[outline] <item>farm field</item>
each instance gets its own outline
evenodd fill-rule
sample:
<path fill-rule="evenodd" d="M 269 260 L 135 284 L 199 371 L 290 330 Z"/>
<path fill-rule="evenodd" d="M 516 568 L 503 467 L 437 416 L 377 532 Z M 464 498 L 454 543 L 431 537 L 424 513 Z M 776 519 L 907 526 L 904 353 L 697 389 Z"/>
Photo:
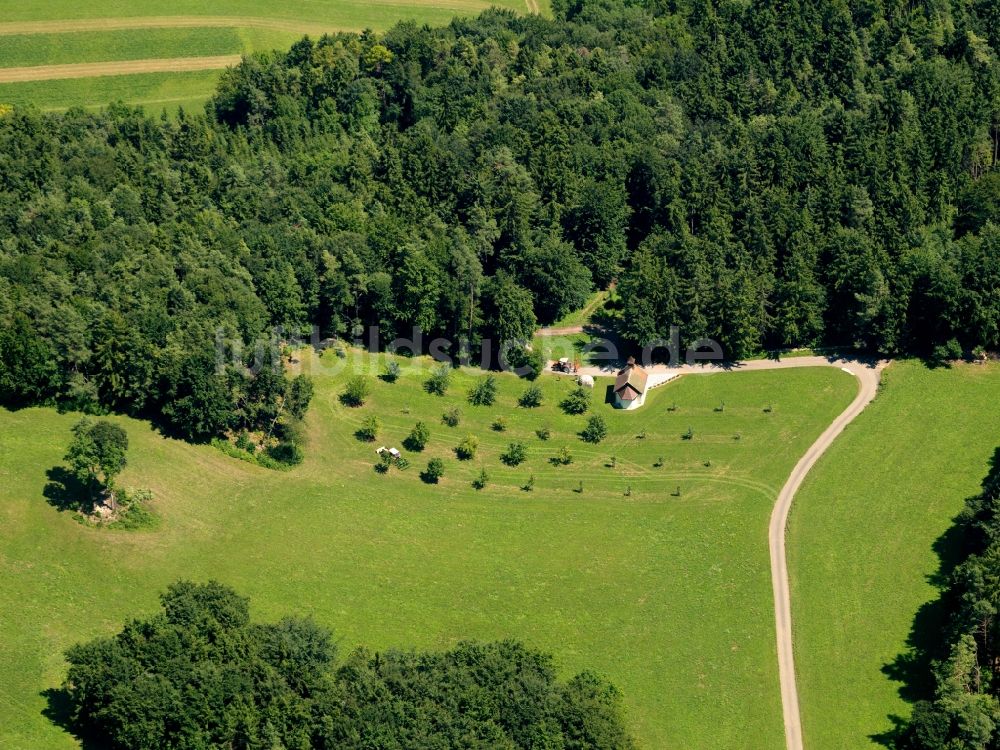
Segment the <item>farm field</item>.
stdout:
<path fill-rule="evenodd" d="M 901 684 L 882 671 L 904 652 L 916 617 L 922 606 L 938 597 L 928 578 L 939 569 L 938 542 L 968 497 L 977 493 L 989 459 L 1000 442 L 1000 366 L 960 366 L 930 370 L 915 362 L 901 362 L 885 371 L 883 392 L 831 447 L 805 482 L 792 508 L 788 534 L 788 564 L 791 581 L 797 671 L 805 743 L 810 748 L 833 750 L 882 746 L 876 739 L 894 728 L 890 716 L 909 716 L 910 706 L 900 695 Z M 921 631 L 933 637 L 933 617 L 921 619 Z"/>
<path fill-rule="evenodd" d="M 44 718 L 44 689 L 58 685 L 63 675 L 62 651 L 72 643 L 117 630 L 123 620 L 155 610 L 157 593 L 176 578 L 219 579 L 251 597 L 255 616 L 266 620 L 290 612 L 309 614 L 335 631 L 343 652 L 356 645 L 444 648 L 460 639 L 514 637 L 553 652 L 566 673 L 589 667 L 605 674 L 624 691 L 629 721 L 644 748 L 775 748 L 782 743 L 767 543 L 767 520 L 777 492 L 797 459 L 857 392 L 854 378 L 834 368 L 689 376 L 651 391 L 642 410 L 623 414 L 600 402 L 607 381 L 599 381 L 592 410 L 606 417 L 610 436 L 597 446 L 577 437 L 587 418 L 562 414 L 555 406 L 572 385 L 549 374 L 539 379 L 545 403 L 535 410 L 515 406 L 525 382 L 502 375 L 495 407 L 471 406 L 465 396 L 481 373 L 458 370 L 446 397 L 431 396 L 420 387 L 426 375 L 407 366 L 395 385 L 370 377 L 371 395 L 364 407 L 347 408 L 338 399 L 350 374 L 372 361 L 352 351 L 346 357 L 304 358 L 318 386 L 307 420 L 307 460 L 290 472 L 273 472 L 227 457 L 211 446 L 193 446 L 161 437 L 142 422 L 120 418 L 133 443 L 123 485 L 152 488 L 161 522 L 153 531 L 113 532 L 86 527 L 45 502 L 46 470 L 61 464 L 74 416 L 43 408 L 0 413 L 0 612 L 0 747 L 74 747 L 74 740 Z M 404 452 L 413 465 L 381 477 L 373 471 L 375 446 L 400 445 L 416 420 L 426 421 L 433 433 L 424 453 Z M 377 414 L 384 424 L 376 444 L 360 442 L 353 433 L 368 414 Z M 529 459 L 516 469 L 502 466 L 498 455 L 514 440 L 525 442 Z M 438 486 L 425 485 L 418 476 L 430 456 L 445 459 L 445 475 Z M 476 458 L 460 463 L 452 450 L 467 433 L 481 440 Z M 441 424 L 441 413 L 456 405 L 464 416 L 456 429 Z M 548 460 L 564 445 L 573 453 L 571 466 L 552 466 Z M 470 487 L 483 466 L 491 477 L 482 491 Z M 500 414 L 509 421 L 504 433 L 490 428 Z M 552 431 L 545 442 L 534 433 L 544 425 Z M 533 474 L 534 491 L 520 489 Z"/>
<path fill-rule="evenodd" d="M 215 88 L 224 59 L 255 51 L 286 48 L 304 35 L 370 29 L 382 32 L 398 21 L 409 20 L 421 23 L 446 24 L 456 15 L 473 15 L 493 5 L 521 12 L 548 12 L 548 4 L 529 0 L 344 0 L 296 1 L 278 4 L 229 0 L 207 4 L 193 1 L 133 0 L 93 4 L 65 2 L 27 3 L 0 0 L 0 81 L 5 80 L 5 69 L 17 69 L 15 82 L 0 83 L 0 104 L 35 105 L 42 109 L 64 109 L 75 105 L 93 109 L 117 100 L 141 105 L 154 112 L 200 106 Z M 130 75 L 103 74 L 67 82 L 72 70 L 50 71 L 40 66 L 174 59 L 192 57 L 218 58 L 211 63 L 216 69 L 196 75 L 163 72 L 150 62 L 145 73 L 130 71 Z M 151 74 L 180 79 L 152 85 Z M 19 69 L 39 66 L 36 73 Z"/>
<path fill-rule="evenodd" d="M 111 102 L 122 101 L 158 112 L 164 109 L 174 114 L 181 108 L 190 111 L 202 108 L 206 98 L 205 91 L 211 91 L 218 81 L 219 71 L 206 71 L 171 73 L 155 73 L 46 81 L 27 83 L 0 83 L 0 102 L 22 106 L 34 106 L 44 111 L 59 111 L 75 105 L 90 110 L 100 109 Z"/>

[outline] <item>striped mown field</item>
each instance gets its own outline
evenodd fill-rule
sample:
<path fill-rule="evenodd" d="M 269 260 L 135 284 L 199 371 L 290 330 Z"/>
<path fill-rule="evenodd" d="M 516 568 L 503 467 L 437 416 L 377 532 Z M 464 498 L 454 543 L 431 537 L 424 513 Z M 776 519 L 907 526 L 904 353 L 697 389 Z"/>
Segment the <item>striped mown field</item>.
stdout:
<path fill-rule="evenodd" d="M 38 4 L 0 0 L 0 104 L 37 107 L 53 111 L 74 106 L 96 108 L 118 100 L 141 105 L 153 111 L 199 106 L 212 92 L 222 69 L 249 52 L 285 48 L 304 35 L 316 36 L 335 31 L 385 30 L 401 19 L 442 25 L 457 15 L 473 15 L 493 5 L 521 12 L 548 12 L 548 0 L 293 0 L 279 4 L 230 0 L 208 3 L 185 0 L 122 0 L 100 3 L 74 3 L 63 0 Z"/>

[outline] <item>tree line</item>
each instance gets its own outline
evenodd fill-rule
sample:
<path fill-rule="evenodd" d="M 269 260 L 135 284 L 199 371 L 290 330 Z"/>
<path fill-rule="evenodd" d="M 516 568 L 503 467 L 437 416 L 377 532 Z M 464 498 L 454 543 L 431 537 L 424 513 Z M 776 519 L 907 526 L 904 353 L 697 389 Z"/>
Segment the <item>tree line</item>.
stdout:
<path fill-rule="evenodd" d="M 993 457 L 990 471 L 983 482 L 981 493 L 967 501 L 954 530 L 958 539 L 954 567 L 947 572 L 947 582 L 941 596 L 942 614 L 939 631 L 926 634 L 928 641 L 935 644 L 936 652 L 928 654 L 932 661 L 933 696 L 916 703 L 910 719 L 900 732 L 899 747 L 915 750 L 988 750 L 1000 746 L 1000 570 L 1000 452 L 998 448 Z"/>
<path fill-rule="evenodd" d="M 270 625 L 250 622 L 247 599 L 221 584 L 177 582 L 161 596 L 162 612 L 147 619 L 129 621 L 117 635 L 74 646 L 67 653 L 69 668 L 61 696 L 68 706 L 67 725 L 80 737 L 110 750 L 159 750 L 195 748 L 297 749 L 319 750 L 443 748 L 560 748 L 564 750 L 628 750 L 635 746 L 623 724 L 620 692 L 612 685 L 589 671 L 560 682 L 551 657 L 512 641 L 492 643 L 464 642 L 445 652 L 355 650 L 339 661 L 331 633 L 308 619 L 288 617 Z"/>
<path fill-rule="evenodd" d="M 991 0 L 556 0 L 554 20 L 494 10 L 438 29 L 403 22 L 386 33 L 339 34 L 299 41 L 289 51 L 257 54 L 225 73 L 205 112 L 156 119 L 118 104 L 100 113 L 15 110 L 0 117 L 0 398 L 5 404 L 48 403 L 89 411 L 113 410 L 149 416 L 182 435 L 202 440 L 228 430 L 265 430 L 285 404 L 303 401 L 273 361 L 262 380 L 249 354 L 258 342 L 314 324 L 326 335 L 348 335 L 358 326 L 379 325 L 384 341 L 418 326 L 430 337 L 527 341 L 538 323 L 552 322 L 581 304 L 589 291 L 617 280 L 622 300 L 621 334 L 636 347 L 681 328 L 684 344 L 709 336 L 735 359 L 773 346 L 834 345 L 947 356 L 1000 346 L 1000 87 L 998 11 Z M 218 340 L 244 352 L 218 367 Z"/>

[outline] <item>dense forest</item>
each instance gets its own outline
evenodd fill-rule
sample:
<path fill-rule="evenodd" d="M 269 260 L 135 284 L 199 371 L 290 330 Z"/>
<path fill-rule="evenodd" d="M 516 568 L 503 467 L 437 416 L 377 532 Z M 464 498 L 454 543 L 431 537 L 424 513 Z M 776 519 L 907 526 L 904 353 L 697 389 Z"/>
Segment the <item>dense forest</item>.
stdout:
<path fill-rule="evenodd" d="M 384 34 L 342 34 L 302 40 L 285 53 L 256 54 L 226 73 L 205 112 L 157 119 L 119 105 L 99 114 L 14 111 L 0 116 L 0 403 L 41 403 L 150 416 L 174 432 L 195 439 L 275 424 L 276 415 L 307 402 L 307 383 L 289 383 L 275 361 L 249 368 L 257 344 L 315 324 L 326 337 L 378 324 L 384 341 L 418 326 L 429 336 L 527 340 L 534 328 L 580 305 L 588 291 L 617 281 L 623 305 L 620 334 L 635 346 L 664 337 L 678 324 L 684 342 L 713 337 L 732 359 L 776 346 L 827 345 L 952 357 L 1000 343 L 1000 6 L 991 0 L 555 0 L 555 20 L 496 11 L 436 29 L 403 23 Z M 218 366 L 217 342 L 238 353 Z"/>
<path fill-rule="evenodd" d="M 917 703 L 899 746 L 916 750 L 989 750 L 1000 747 L 1000 582 L 1000 453 L 999 449 L 994 456 L 990 473 L 984 481 L 981 494 L 969 500 L 956 525 L 959 551 L 957 564 L 951 572 L 941 600 L 947 615 L 943 619 L 943 631 L 930 637 L 943 656 L 933 664 L 936 687 L 934 698 Z"/>
<path fill-rule="evenodd" d="M 130 621 L 118 635 L 73 647 L 67 655 L 70 666 L 62 696 L 67 701 L 69 726 L 83 738 L 110 750 L 178 750 L 216 748 L 321 750 L 442 748 L 600 750 L 628 750 L 634 746 L 622 722 L 620 694 L 612 685 L 586 671 L 565 682 L 557 681 L 551 658 L 514 642 L 464 643 L 447 652 L 352 652 L 339 666 L 331 634 L 308 619 L 286 618 L 275 624 L 250 623 L 247 600 L 223 585 L 179 582 L 161 597 L 163 611 L 149 619 Z"/>

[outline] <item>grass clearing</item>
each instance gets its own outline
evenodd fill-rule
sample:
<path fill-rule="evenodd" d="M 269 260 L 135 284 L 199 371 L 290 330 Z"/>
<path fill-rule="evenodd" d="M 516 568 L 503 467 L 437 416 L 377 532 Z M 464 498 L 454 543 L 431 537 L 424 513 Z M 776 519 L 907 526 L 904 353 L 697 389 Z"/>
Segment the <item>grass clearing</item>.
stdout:
<path fill-rule="evenodd" d="M 601 309 L 611 296 L 611 292 L 604 290 L 600 290 L 592 293 L 586 302 L 582 307 L 567 314 L 562 318 L 551 324 L 550 328 L 560 328 L 578 326 L 583 326 L 591 322 L 591 317 L 600 309 Z"/>
<path fill-rule="evenodd" d="M 0 102 L 24 106 L 35 106 L 45 112 L 79 106 L 87 109 L 98 109 L 116 101 L 124 101 L 155 114 L 163 110 L 174 113 L 181 107 L 189 110 L 202 109 L 207 97 L 217 84 L 221 71 L 205 71 L 174 73 L 147 73 L 135 75 L 0 84 Z"/>
<path fill-rule="evenodd" d="M 903 652 L 917 611 L 938 594 L 927 578 L 937 572 L 939 561 L 934 546 L 968 497 L 978 492 L 989 458 L 1000 443 L 1000 364 L 929 370 L 917 362 L 901 362 L 885 371 L 883 393 L 841 436 L 807 478 L 792 507 L 788 536 L 788 563 L 791 580 L 797 670 L 805 743 L 811 748 L 835 750 L 879 746 L 872 738 L 893 728 L 889 715 L 908 716 L 911 708 L 899 695 L 900 686 L 881 670 Z"/>
<path fill-rule="evenodd" d="M 279 4 L 261 0 L 214 0 L 209 7 L 199 0 L 107 0 L 101 3 L 80 3 L 73 0 L 49 0 L 43 3 L 25 3 L 14 0 L 0 0 L 0 16 L 5 22 L 157 16 L 206 15 L 247 16 L 306 22 L 328 23 L 334 28 L 351 29 L 373 28 L 377 30 L 386 28 L 397 20 L 409 19 L 429 23 L 446 23 L 455 15 L 461 13 L 476 13 L 493 5 L 526 13 L 528 7 L 523 0 L 384 0 L 287 0 Z"/>
<path fill-rule="evenodd" d="M 182 29 L 145 29 L 83 32 L 56 34 L 27 34 L 3 36 L 0 46 L 0 67 L 12 67 L 177 57 L 210 56 L 245 53 L 257 50 L 287 48 L 301 36 L 291 32 L 252 28 L 186 28 Z"/>
<path fill-rule="evenodd" d="M 831 368 L 684 377 L 650 393 L 644 408 L 624 414 L 596 401 L 593 411 L 606 417 L 610 436 L 597 446 L 578 439 L 587 417 L 566 417 L 555 406 L 573 384 L 550 375 L 539 379 L 546 400 L 537 410 L 514 406 L 526 382 L 499 375 L 496 406 L 472 407 L 465 395 L 482 373 L 458 370 L 446 397 L 431 396 L 421 388 L 424 376 L 406 366 L 396 385 L 371 378 L 371 399 L 359 409 L 342 406 L 338 397 L 350 373 L 328 367 L 340 361 L 331 353 L 313 368 L 317 394 L 307 419 L 307 459 L 291 472 L 271 472 L 228 457 L 216 449 L 164 439 L 142 422 L 121 418 L 133 446 L 122 484 L 152 489 L 161 523 L 153 530 L 125 533 L 90 529 L 50 506 L 43 497 L 47 469 L 60 464 L 75 416 L 42 408 L 0 413 L 0 612 L 0 746 L 70 748 L 75 742 L 44 718 L 41 690 L 58 684 L 63 674 L 62 650 L 72 643 L 115 631 L 126 618 L 155 610 L 157 593 L 171 580 L 217 578 L 252 598 L 255 616 L 266 619 L 290 612 L 309 614 L 333 629 L 345 650 L 357 644 L 440 648 L 463 638 L 516 637 L 553 652 L 565 673 L 593 667 L 614 680 L 625 693 L 629 721 L 645 748 L 774 748 L 782 742 L 766 531 L 772 501 L 797 459 L 856 392 L 853 377 Z M 418 419 L 430 425 L 431 438 L 424 453 L 404 452 L 412 466 L 380 477 L 373 470 L 377 445 L 399 446 Z M 353 434 L 367 415 L 378 414 L 384 426 L 375 444 L 360 442 Z M 417 476 L 432 456 L 445 460 L 445 475 L 438 486 L 425 485 Z M 526 443 L 528 459 L 514 469 L 498 460 L 512 440 Z M 452 450 L 470 432 L 481 441 L 476 459 L 460 463 Z M 462 409 L 462 423 L 454 430 L 441 424 L 441 414 L 452 405 Z M 573 452 L 574 464 L 557 468 L 547 461 L 564 444 Z M 491 481 L 479 492 L 470 485 L 485 465 Z M 499 414 L 508 420 L 504 433 L 489 427 Z M 534 435 L 543 424 L 553 433 L 547 442 Z M 532 473 L 537 479 L 532 493 L 520 489 Z M 690 425 L 694 440 L 680 439 Z"/>

